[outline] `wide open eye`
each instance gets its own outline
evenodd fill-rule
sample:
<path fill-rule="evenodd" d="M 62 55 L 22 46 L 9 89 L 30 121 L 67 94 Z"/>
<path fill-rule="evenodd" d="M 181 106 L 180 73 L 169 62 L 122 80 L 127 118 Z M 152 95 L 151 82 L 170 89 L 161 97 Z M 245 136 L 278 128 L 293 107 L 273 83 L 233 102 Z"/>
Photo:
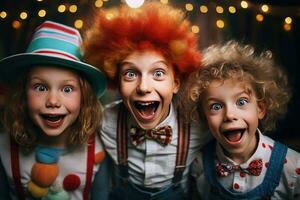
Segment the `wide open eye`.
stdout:
<path fill-rule="evenodd" d="M 47 87 L 45 85 L 41 84 L 36 84 L 34 87 L 35 90 L 41 92 L 47 91 Z"/>
<path fill-rule="evenodd" d="M 221 109 L 222 109 L 222 105 L 219 103 L 214 103 L 210 105 L 210 110 L 217 111 Z"/>
<path fill-rule="evenodd" d="M 154 77 L 158 79 L 162 79 L 164 75 L 164 72 L 161 70 L 156 70 L 154 73 Z"/>
<path fill-rule="evenodd" d="M 239 98 L 237 101 L 237 105 L 239 106 L 243 106 L 247 104 L 248 103 L 248 99 L 244 98 Z"/>
<path fill-rule="evenodd" d="M 66 93 L 69 93 L 73 91 L 73 88 L 70 86 L 67 86 L 63 87 L 62 91 Z"/>

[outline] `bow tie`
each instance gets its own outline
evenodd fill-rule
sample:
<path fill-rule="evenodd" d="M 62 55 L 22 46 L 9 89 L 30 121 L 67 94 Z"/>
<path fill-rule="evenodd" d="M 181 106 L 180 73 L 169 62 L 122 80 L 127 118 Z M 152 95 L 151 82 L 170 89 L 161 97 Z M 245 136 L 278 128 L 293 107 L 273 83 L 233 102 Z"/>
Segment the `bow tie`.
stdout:
<path fill-rule="evenodd" d="M 165 127 L 160 127 L 156 129 L 143 130 L 143 129 L 138 128 L 134 127 L 130 128 L 130 136 L 132 144 L 136 146 L 143 142 L 146 138 L 155 140 L 159 143 L 163 145 L 166 145 L 170 143 L 171 142 L 172 132 L 172 128 L 169 126 L 163 126 Z"/>
<path fill-rule="evenodd" d="M 258 176 L 260 175 L 262 170 L 263 164 L 262 159 L 257 159 L 252 161 L 251 161 L 248 167 L 246 168 L 245 169 L 240 167 L 240 165 L 234 165 L 226 163 L 222 163 L 218 162 L 216 166 L 216 170 L 218 175 L 221 176 L 227 176 L 231 173 L 235 171 L 240 171 L 251 175 Z"/>

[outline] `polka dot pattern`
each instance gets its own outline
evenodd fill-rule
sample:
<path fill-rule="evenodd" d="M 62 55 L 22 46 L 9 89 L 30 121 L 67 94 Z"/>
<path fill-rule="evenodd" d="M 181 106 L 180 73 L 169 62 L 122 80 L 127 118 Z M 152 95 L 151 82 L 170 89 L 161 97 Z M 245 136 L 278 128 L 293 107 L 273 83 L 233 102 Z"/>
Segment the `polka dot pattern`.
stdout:
<path fill-rule="evenodd" d="M 265 164 L 266 169 L 267 168 L 268 168 L 269 163 L 267 161 Z"/>
<path fill-rule="evenodd" d="M 243 172 L 240 172 L 240 177 L 242 177 L 242 178 L 246 176 L 247 175 Z"/>
<path fill-rule="evenodd" d="M 66 191 L 72 191 L 78 188 L 80 185 L 81 180 L 80 180 L 79 176 L 78 176 L 74 174 L 70 174 L 66 176 L 63 181 L 63 186 Z"/>
<path fill-rule="evenodd" d="M 240 187 L 238 183 L 234 183 L 233 187 L 235 188 L 233 189 L 239 189 Z"/>

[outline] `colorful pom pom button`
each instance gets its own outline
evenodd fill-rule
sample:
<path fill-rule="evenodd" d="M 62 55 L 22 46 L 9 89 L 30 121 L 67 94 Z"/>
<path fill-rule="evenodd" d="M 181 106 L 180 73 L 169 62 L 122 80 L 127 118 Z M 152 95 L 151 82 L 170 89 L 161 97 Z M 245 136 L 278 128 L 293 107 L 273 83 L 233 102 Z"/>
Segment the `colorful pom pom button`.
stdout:
<path fill-rule="evenodd" d="M 63 181 L 63 186 L 66 191 L 72 191 L 76 189 L 80 186 L 81 182 L 80 177 L 74 174 L 70 174 L 66 176 Z"/>
<path fill-rule="evenodd" d="M 48 188 L 46 188 L 40 187 L 31 181 L 28 184 L 28 189 L 30 193 L 31 193 L 33 197 L 38 198 L 44 197 L 45 196 L 48 194 Z"/>
<path fill-rule="evenodd" d="M 39 146 L 36 150 L 36 159 L 38 162 L 48 164 L 57 163 L 61 154 L 63 151 L 63 149 L 61 148 L 55 148 L 51 147 Z"/>

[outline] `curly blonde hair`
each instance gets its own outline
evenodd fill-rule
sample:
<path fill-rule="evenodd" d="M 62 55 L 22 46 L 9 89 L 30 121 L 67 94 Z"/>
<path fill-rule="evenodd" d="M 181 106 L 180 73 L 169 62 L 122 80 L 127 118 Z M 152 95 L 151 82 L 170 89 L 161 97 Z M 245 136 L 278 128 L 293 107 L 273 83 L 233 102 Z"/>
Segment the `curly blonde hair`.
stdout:
<path fill-rule="evenodd" d="M 26 99 L 27 72 L 13 85 L 9 86 L 6 95 L 4 111 L 2 117 L 2 121 L 5 129 L 19 145 L 27 149 L 33 149 L 39 142 L 39 138 L 40 130 L 32 121 L 28 113 L 27 98 Z M 84 78 L 79 75 L 80 79 L 80 87 L 82 92 L 80 113 L 77 119 L 66 131 L 69 132 L 66 146 L 73 148 L 85 144 L 88 140 L 89 136 L 97 132 L 99 129 L 102 116 L 102 107 L 100 102 L 97 98 L 89 83 Z"/>
<path fill-rule="evenodd" d="M 201 95 L 206 89 L 212 81 L 216 80 L 223 81 L 233 78 L 243 82 L 249 83 L 251 87 L 246 88 L 256 96 L 257 101 L 264 104 L 266 111 L 265 117 L 260 122 L 262 131 L 272 131 L 276 126 L 276 120 L 284 115 L 287 110 L 287 104 L 291 96 L 291 91 L 288 85 L 287 77 L 283 70 L 276 65 L 275 64 L 270 51 L 263 51 L 260 55 L 256 55 L 253 47 L 249 45 L 242 45 L 237 42 L 232 40 L 223 45 L 212 45 L 203 51 L 203 64 L 202 68 L 197 70 L 190 75 L 189 80 L 186 84 L 183 94 L 180 101 L 181 108 L 184 109 L 186 119 L 193 120 L 200 119 L 205 121 L 205 117 L 200 104 L 201 100 Z"/>
<path fill-rule="evenodd" d="M 95 15 L 92 27 L 86 31 L 85 38 L 83 42 L 84 60 L 92 65 L 97 67 L 106 74 L 109 80 L 109 86 L 115 89 L 118 85 L 118 66 L 127 56 L 135 51 L 152 50 L 162 53 L 166 60 L 174 66 L 177 75 L 181 78 L 187 77 L 181 74 L 188 74 L 194 69 L 200 65 L 201 55 L 197 48 L 198 42 L 197 36 L 191 32 L 191 26 L 189 21 L 187 20 L 183 11 L 167 5 L 163 5 L 159 2 L 148 2 L 138 9 L 134 9 L 130 8 L 125 5 L 107 10 L 101 10 Z"/>

